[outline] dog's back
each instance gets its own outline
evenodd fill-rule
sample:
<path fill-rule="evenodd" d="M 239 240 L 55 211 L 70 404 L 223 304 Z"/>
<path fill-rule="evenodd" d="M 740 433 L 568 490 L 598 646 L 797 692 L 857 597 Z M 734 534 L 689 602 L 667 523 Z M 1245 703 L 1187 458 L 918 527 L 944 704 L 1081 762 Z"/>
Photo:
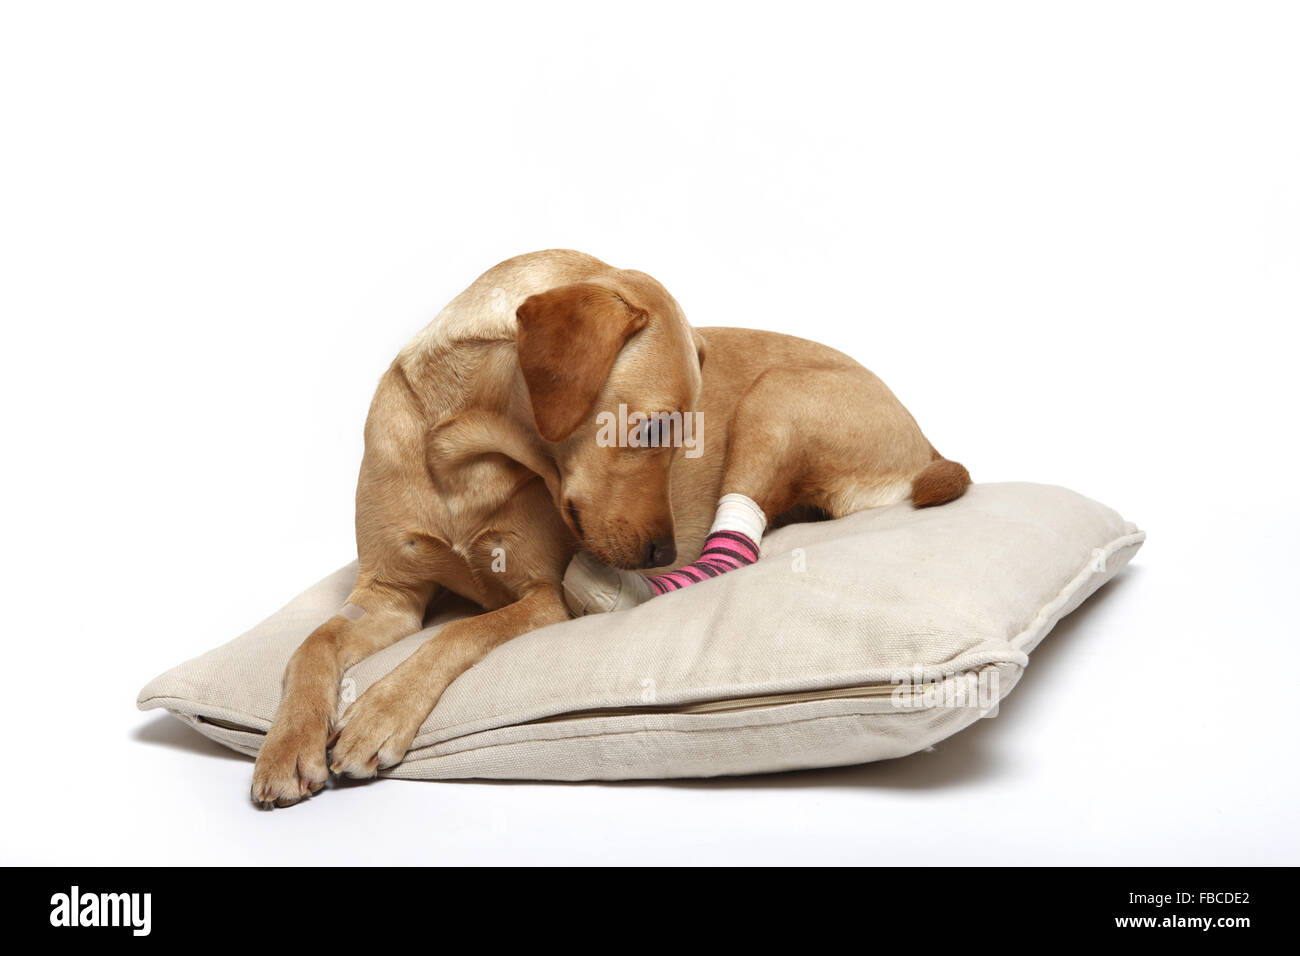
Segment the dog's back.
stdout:
<path fill-rule="evenodd" d="M 465 341 L 507 339 L 513 340 L 516 335 L 516 310 L 530 296 L 563 285 L 587 280 L 612 270 L 611 266 L 592 256 L 572 250 L 554 249 L 523 254 L 501 262 L 485 272 L 446 305 L 431 322 L 411 339 L 398 356 L 398 360 L 405 364 Z"/>

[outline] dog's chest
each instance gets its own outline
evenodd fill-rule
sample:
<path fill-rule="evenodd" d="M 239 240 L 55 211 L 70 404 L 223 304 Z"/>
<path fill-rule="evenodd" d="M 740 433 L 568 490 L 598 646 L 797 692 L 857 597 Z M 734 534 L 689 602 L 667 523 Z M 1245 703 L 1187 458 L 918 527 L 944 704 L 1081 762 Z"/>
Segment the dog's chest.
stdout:
<path fill-rule="evenodd" d="M 427 514 L 427 530 L 438 546 L 437 576 L 441 584 L 488 608 L 506 605 L 517 598 L 514 586 L 516 555 L 510 545 L 521 516 L 517 515 L 519 488 L 537 480 L 537 476 L 515 462 L 499 454 L 480 454 L 468 460 L 432 464 L 430 472 L 438 491 L 436 507 Z"/>

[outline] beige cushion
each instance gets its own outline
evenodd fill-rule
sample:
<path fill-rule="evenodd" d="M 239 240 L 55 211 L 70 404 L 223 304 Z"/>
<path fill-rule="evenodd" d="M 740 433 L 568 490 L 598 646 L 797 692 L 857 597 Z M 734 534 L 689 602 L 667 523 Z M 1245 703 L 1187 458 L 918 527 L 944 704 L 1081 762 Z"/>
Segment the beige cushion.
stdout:
<path fill-rule="evenodd" d="M 829 522 L 787 526 L 765 537 L 760 562 L 625 611 L 582 618 L 523 635 L 495 651 L 453 683 L 419 732 L 406 759 L 387 774 L 410 778 L 621 779 L 739 774 L 851 764 L 901 756 L 927 747 L 989 714 L 1018 681 L 1032 651 L 1048 631 L 1129 561 L 1145 536 L 1111 510 L 1066 489 L 1032 484 L 975 485 L 957 502 L 921 511 L 902 504 Z M 277 708 L 282 670 L 295 647 L 345 602 L 357 571 L 352 564 L 317 583 L 247 634 L 161 675 L 141 690 L 139 708 L 165 708 L 214 740 L 250 756 L 256 752 Z M 343 700 L 358 695 L 452 619 L 475 610 L 458 600 L 433 609 L 426 628 L 351 669 L 344 679 Z"/>

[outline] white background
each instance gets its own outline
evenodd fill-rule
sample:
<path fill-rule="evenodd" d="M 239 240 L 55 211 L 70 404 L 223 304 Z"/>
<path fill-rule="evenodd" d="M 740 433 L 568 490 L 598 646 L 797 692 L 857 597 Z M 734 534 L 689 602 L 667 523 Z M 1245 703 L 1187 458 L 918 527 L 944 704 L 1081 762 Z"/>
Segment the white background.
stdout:
<path fill-rule="evenodd" d="M 1295 332 L 1300 296 L 1300 30 L 1294 8 L 1267 4 L 656 4 L 5 4 L 0 19 L 0 312 L 3 322 L 3 719 L 8 783 L 0 792 L 0 860 L 45 863 L 429 862 L 1297 863 L 1295 724 L 1297 542 Z M 247 801 L 251 762 L 209 743 L 168 716 L 134 710 L 135 692 L 157 673 L 239 633 L 353 555 L 352 500 L 365 412 L 376 380 L 403 342 L 483 269 L 512 254 L 554 246 L 578 248 L 662 279 L 697 324 L 772 328 L 822 340 L 852 354 L 892 385 L 938 447 L 981 479 L 1067 484 L 1116 508 L 1151 534 L 1132 567 L 1048 638 L 999 715 L 916 757 L 863 767 L 714 782 L 596 785 L 383 782 L 334 787 L 297 809 L 262 814 Z"/>

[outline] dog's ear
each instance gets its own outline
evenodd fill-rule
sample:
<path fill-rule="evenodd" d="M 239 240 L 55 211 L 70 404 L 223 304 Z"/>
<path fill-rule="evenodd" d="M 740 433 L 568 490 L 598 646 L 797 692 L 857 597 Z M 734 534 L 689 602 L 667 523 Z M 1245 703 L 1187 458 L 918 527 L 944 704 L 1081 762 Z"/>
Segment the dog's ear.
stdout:
<path fill-rule="evenodd" d="M 627 339 L 646 325 L 649 314 L 602 285 L 583 282 L 554 289 L 530 297 L 516 310 L 518 361 L 528 389 L 538 432 L 548 442 L 558 442 L 568 437 L 589 415 L 617 356 Z"/>

